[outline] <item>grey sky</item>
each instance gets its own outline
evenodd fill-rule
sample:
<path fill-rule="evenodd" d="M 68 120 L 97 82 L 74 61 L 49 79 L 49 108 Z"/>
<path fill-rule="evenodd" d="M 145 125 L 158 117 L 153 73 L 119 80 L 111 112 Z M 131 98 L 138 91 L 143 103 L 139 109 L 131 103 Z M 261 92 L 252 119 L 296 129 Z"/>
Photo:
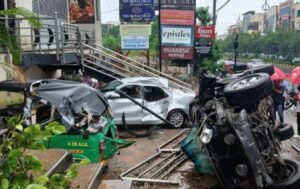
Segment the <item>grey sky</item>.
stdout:
<path fill-rule="evenodd" d="M 235 23 L 237 19 L 239 14 L 243 15 L 242 14 L 248 11 L 253 10 L 257 12 L 263 12 L 262 7 L 264 0 L 231 0 L 228 5 L 221 10 L 218 15 L 217 24 L 217 33 L 220 34 L 226 33 L 227 31 L 228 26 L 229 26 Z M 103 23 L 112 22 L 118 22 L 119 20 L 119 13 L 118 15 L 119 0 L 101 0 L 102 20 Z M 213 0 L 197 0 L 197 7 L 202 6 L 209 6 L 212 10 L 212 4 Z M 273 5 L 277 5 L 281 2 L 285 1 L 286 0 L 270 0 L 268 1 L 271 7 Z M 221 6 L 227 0 L 217 0 L 218 4 L 218 6 Z"/>

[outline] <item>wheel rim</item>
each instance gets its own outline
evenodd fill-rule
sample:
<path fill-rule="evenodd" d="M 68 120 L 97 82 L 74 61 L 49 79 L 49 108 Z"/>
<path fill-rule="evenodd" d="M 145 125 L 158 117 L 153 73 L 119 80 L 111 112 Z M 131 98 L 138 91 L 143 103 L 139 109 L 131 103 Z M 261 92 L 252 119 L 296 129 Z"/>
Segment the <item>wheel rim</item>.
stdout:
<path fill-rule="evenodd" d="M 175 127 L 181 127 L 184 121 L 184 117 L 183 114 L 182 114 L 179 112 L 175 112 L 171 114 L 170 119 L 170 123 Z"/>
<path fill-rule="evenodd" d="M 237 90 L 245 88 L 253 84 L 254 83 L 255 83 L 262 79 L 262 77 L 260 76 L 253 76 L 255 77 L 251 77 L 245 78 L 237 82 L 230 86 L 230 89 L 233 90 Z"/>

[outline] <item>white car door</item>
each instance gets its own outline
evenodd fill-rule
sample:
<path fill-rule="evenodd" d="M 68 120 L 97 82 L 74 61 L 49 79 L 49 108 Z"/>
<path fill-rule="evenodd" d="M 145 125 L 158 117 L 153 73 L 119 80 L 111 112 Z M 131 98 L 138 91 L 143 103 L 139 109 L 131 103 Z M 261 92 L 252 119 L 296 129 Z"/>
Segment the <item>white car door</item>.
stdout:
<path fill-rule="evenodd" d="M 144 86 L 143 89 L 143 104 L 148 108 L 158 114 L 164 118 L 166 118 L 171 98 L 170 97 L 164 90 L 158 87 L 150 86 Z M 164 123 L 160 119 L 153 115 L 149 112 L 147 110 L 143 110 L 143 115 L 144 115 L 142 120 L 143 124 L 151 124 Z"/>
<path fill-rule="evenodd" d="M 122 124 L 122 115 L 124 111 L 126 118 L 126 123 L 129 124 L 134 124 L 132 125 L 140 124 L 142 123 L 142 119 L 143 113 L 142 108 L 124 96 L 120 95 L 120 97 L 118 98 L 108 99 L 108 101 L 112 110 L 114 118 L 115 118 L 116 124 Z M 133 98 L 140 103 L 142 103 L 142 100 L 141 87 L 137 85 L 127 85 L 119 89 L 121 90 L 121 91 Z"/>

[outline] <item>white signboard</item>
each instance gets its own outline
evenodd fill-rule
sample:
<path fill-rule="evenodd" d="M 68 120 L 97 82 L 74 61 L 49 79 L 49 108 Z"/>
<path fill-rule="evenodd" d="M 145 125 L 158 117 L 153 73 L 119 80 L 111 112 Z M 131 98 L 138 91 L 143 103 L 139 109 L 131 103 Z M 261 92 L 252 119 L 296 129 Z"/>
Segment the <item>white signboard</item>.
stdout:
<path fill-rule="evenodd" d="M 171 46 L 178 46 L 176 45 L 185 46 L 193 46 L 193 32 L 193 27 L 185 27 L 167 26 L 162 26 L 162 33 L 161 31 L 162 39 L 162 45 Z"/>
<path fill-rule="evenodd" d="M 142 50 L 149 49 L 149 37 L 147 36 L 121 36 L 121 48 L 124 50 Z"/>

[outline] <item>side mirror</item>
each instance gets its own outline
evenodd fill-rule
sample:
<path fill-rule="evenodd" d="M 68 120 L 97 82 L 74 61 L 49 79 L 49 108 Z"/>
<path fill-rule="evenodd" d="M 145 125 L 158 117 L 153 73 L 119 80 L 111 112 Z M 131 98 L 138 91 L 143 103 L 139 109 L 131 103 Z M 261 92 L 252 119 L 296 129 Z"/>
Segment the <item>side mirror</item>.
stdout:
<path fill-rule="evenodd" d="M 113 91 L 111 92 L 109 92 L 104 95 L 107 99 L 113 99 L 120 98 L 120 94 L 117 93 Z"/>

